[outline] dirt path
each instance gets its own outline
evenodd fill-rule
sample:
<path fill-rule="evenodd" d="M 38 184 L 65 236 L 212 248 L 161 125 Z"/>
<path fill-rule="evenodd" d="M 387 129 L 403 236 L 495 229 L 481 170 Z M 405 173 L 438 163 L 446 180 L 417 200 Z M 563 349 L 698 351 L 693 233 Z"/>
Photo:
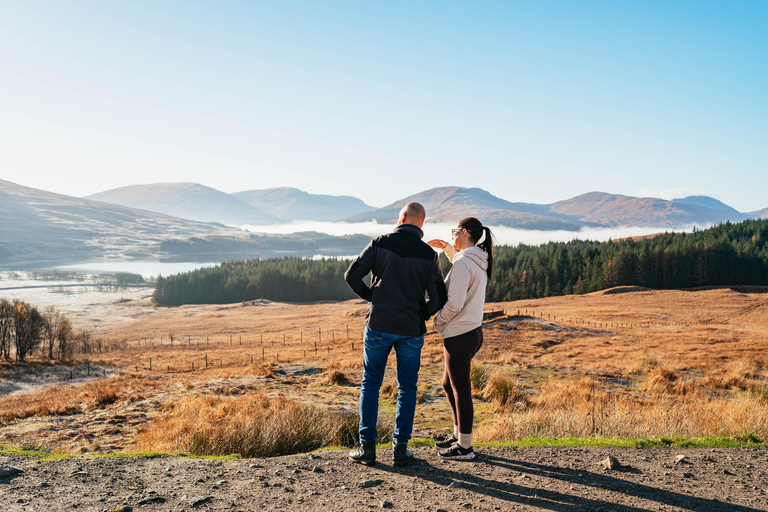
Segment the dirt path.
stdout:
<path fill-rule="evenodd" d="M 138 458 L 79 457 L 47 462 L 19 456 L 0 456 L 0 465 L 19 467 L 24 473 L 0 478 L 0 500 L 2 511 L 112 510 L 320 510 L 357 511 L 381 508 L 404 511 L 515 510 L 566 511 L 768 511 L 768 448 L 717 449 L 631 448 L 536 448 L 484 447 L 476 462 L 441 461 L 433 447 L 416 447 L 417 462 L 398 470 L 391 464 L 391 450 L 379 450 L 379 464 L 372 469 L 348 462 L 345 451 L 335 450 L 276 458 L 227 461 L 176 457 Z M 625 466 L 622 470 L 607 470 L 597 464 L 612 455 Z M 685 455 L 683 462 L 675 462 L 678 455 Z"/>

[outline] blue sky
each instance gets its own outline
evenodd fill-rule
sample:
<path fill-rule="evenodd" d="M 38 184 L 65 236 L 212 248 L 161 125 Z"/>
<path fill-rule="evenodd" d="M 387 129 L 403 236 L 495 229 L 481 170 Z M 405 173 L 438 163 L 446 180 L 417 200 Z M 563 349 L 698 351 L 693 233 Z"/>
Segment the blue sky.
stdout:
<path fill-rule="evenodd" d="M 695 194 L 711 195 L 745 212 L 768 206 L 768 1 L 648 1 L 360 2 L 342 1 L 5 1 L 0 4 L 0 179 L 77 196 L 135 183 L 194 181 L 228 192 L 290 185 L 315 193 L 354 195 L 377 207 L 428 188 L 451 185 L 483 188 L 512 201 L 551 202 L 594 190 L 669 198 Z"/>

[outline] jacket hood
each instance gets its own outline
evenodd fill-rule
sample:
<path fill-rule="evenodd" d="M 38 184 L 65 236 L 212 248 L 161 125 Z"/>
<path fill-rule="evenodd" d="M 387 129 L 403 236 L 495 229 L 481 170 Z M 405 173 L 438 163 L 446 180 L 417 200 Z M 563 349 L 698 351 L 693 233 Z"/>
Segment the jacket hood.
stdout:
<path fill-rule="evenodd" d="M 477 246 L 474 246 L 459 252 L 458 257 L 463 258 L 470 260 L 479 266 L 481 270 L 486 271 L 488 267 L 488 257 L 487 253 Z"/>

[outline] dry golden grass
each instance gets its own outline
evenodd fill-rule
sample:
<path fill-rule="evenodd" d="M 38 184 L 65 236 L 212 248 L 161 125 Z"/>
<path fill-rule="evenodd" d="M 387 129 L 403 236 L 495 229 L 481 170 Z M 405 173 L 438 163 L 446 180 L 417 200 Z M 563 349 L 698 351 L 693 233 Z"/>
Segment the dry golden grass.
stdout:
<path fill-rule="evenodd" d="M 473 362 L 472 375 L 480 440 L 506 440 L 529 436 L 575 436 L 594 435 L 628 437 L 667 435 L 700 436 L 737 435 L 751 432 L 768 439 L 768 294 L 765 289 L 707 289 L 692 291 L 655 291 L 622 288 L 591 294 L 487 305 L 487 310 L 505 308 L 509 316 L 485 323 L 483 347 Z M 171 308 L 125 307 L 118 322 L 93 324 L 97 335 L 115 341 L 126 341 L 130 348 L 100 355 L 90 362 L 119 368 L 125 374 L 117 379 L 75 388 L 60 386 L 33 393 L 0 398 L 0 421 L 5 424 L 26 417 L 73 413 L 116 407 L 140 396 L 154 397 L 165 407 L 159 417 L 175 426 L 168 431 L 160 420 L 147 424 L 136 449 L 191 451 L 202 445 L 207 453 L 223 453 L 237 445 L 243 453 L 255 453 L 248 446 L 269 446 L 245 442 L 247 429 L 262 428 L 238 413 L 234 404 L 257 411 L 256 393 L 294 398 L 304 405 L 338 404 L 352 409 L 359 393 L 353 386 L 315 386 L 319 383 L 360 382 L 364 306 L 359 300 L 341 303 L 308 305 L 259 303 Z M 440 336 L 429 334 L 423 347 L 421 383 L 437 391 L 444 358 Z M 447 401 L 427 401 L 424 419 L 417 414 L 417 428 L 435 428 L 451 424 Z M 397 391 L 391 361 L 381 392 L 382 400 L 395 403 Z M 298 365 L 316 370 L 308 377 L 287 376 L 281 369 Z M 193 405 L 208 411 L 195 419 Z M 167 344 L 170 331 L 176 334 L 173 346 Z M 177 445 L 169 436 L 181 436 Z M 203 392 L 213 395 L 201 402 Z"/>
<path fill-rule="evenodd" d="M 162 414 L 143 430 L 136 445 L 138 449 L 146 451 L 181 452 L 199 455 L 216 455 L 239 454 L 246 457 L 273 456 L 305 452 L 325 446 L 352 446 L 357 440 L 358 420 L 355 414 L 341 411 L 333 411 L 281 397 L 270 399 L 260 392 L 236 397 L 206 396 L 186 398 L 176 403 L 168 404 Z M 381 441 L 386 442 L 387 438 L 384 430 Z"/>
<path fill-rule="evenodd" d="M 62 415 L 69 415 L 106 406 L 121 401 L 128 403 L 142 398 L 145 394 L 150 393 L 157 387 L 159 382 L 129 375 L 103 381 L 96 381 L 83 384 L 67 386 L 63 385 L 53 386 L 27 393 L 21 393 L 0 397 L 0 426 L 12 421 L 37 416 Z"/>
<path fill-rule="evenodd" d="M 592 379 L 582 378 L 574 381 L 556 380 L 546 385 L 536 393 L 532 393 L 526 406 L 502 413 L 498 421 L 481 426 L 477 434 L 478 440 L 489 441 L 516 439 L 529 436 L 538 437 L 580 437 L 597 436 L 613 438 L 638 438 L 668 436 L 698 437 L 715 436 L 738 437 L 752 432 L 763 438 L 768 432 L 768 403 L 765 398 L 743 394 L 727 398 L 717 397 L 696 388 L 682 396 L 676 388 L 665 392 L 656 388 L 651 396 L 641 396 L 608 390 Z"/>

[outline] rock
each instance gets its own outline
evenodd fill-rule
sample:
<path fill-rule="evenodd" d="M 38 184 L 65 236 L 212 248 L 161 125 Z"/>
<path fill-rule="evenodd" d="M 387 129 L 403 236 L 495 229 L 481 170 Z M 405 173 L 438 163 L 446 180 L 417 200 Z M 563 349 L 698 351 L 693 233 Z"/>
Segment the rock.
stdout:
<path fill-rule="evenodd" d="M 261 469 L 263 466 L 256 464 L 250 464 L 249 467 L 251 469 Z"/>
<path fill-rule="evenodd" d="M 309 454 L 308 458 L 311 460 L 320 459 L 321 457 L 320 455 L 314 454 Z"/>
<path fill-rule="evenodd" d="M 615 457 L 609 456 L 604 460 L 599 463 L 600 466 L 607 470 L 621 470 L 624 468 Z"/>
<path fill-rule="evenodd" d="M 70 476 L 87 476 L 89 473 L 87 471 L 81 470 L 77 470 L 70 473 Z"/>
<path fill-rule="evenodd" d="M 41 482 L 35 487 L 42 488 L 46 488 L 51 487 L 49 486 L 51 485 L 46 482 Z"/>
<path fill-rule="evenodd" d="M 186 499 L 185 501 L 189 503 L 191 506 L 196 507 L 207 503 L 211 503 L 212 499 L 211 496 L 195 496 Z"/>
<path fill-rule="evenodd" d="M 393 504 L 390 502 L 386 500 L 380 502 L 380 507 L 383 508 L 393 508 Z"/>
<path fill-rule="evenodd" d="M 359 483 L 358 486 L 360 488 L 370 488 L 378 486 L 384 483 L 384 481 L 382 480 L 377 479 L 375 480 L 369 480 Z"/>
<path fill-rule="evenodd" d="M 127 506 L 120 507 L 113 509 L 113 512 L 132 512 L 132 507 L 125 505 Z"/>
<path fill-rule="evenodd" d="M 292 474 L 299 474 L 302 472 L 298 469 L 294 469 L 292 472 Z"/>
<path fill-rule="evenodd" d="M 6 466 L 0 465 L 0 477 L 14 476 L 15 475 L 21 474 L 24 472 L 21 469 L 13 466 Z"/>
<path fill-rule="evenodd" d="M 228 482 L 227 480 L 226 480 L 220 480 L 214 483 L 219 486 L 229 483 Z"/>
<path fill-rule="evenodd" d="M 677 455 L 675 458 L 675 463 L 690 463 L 685 455 Z"/>
<path fill-rule="evenodd" d="M 315 466 L 312 468 L 312 472 L 317 473 L 324 473 L 324 471 L 321 467 L 317 466 Z"/>
<path fill-rule="evenodd" d="M 693 474 L 689 473 L 683 473 L 683 477 L 686 478 L 692 478 L 693 476 Z"/>

